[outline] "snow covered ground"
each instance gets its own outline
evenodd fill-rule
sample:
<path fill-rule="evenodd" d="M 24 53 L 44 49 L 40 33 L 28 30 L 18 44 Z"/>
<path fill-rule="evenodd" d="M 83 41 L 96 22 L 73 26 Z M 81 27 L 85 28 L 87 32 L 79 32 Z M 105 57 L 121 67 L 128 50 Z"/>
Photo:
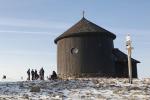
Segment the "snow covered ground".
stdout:
<path fill-rule="evenodd" d="M 129 100 L 150 100 L 150 79 L 145 79 L 139 80 L 141 79 L 135 79 L 133 80 L 133 84 L 128 84 L 128 79 L 124 79 L 110 78 L 109 79 L 103 78 L 79 78 L 81 79 L 71 80 L 59 80 L 51 81 L 53 80 L 47 81 L 30 81 L 10 82 L 0 82 L 0 100 Z M 40 92 L 30 92 L 31 88 L 34 88 L 32 87 L 40 88 Z"/>

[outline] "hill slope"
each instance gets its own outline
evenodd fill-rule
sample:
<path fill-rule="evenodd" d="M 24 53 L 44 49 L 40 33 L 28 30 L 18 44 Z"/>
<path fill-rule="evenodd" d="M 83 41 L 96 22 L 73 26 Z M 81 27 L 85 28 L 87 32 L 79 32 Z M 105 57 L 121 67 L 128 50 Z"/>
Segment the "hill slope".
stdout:
<path fill-rule="evenodd" d="M 83 79 L 69 80 L 59 80 L 51 81 L 53 80 L 47 81 L 32 81 L 12 82 L 0 82 L 0 100 L 25 100 L 29 99 L 36 100 L 38 99 L 43 100 L 100 100 L 111 99 L 116 100 L 129 99 L 133 99 L 137 100 L 142 99 L 150 99 L 150 79 L 141 79 L 143 80 L 135 79 L 133 80 L 133 84 L 129 84 L 128 81 L 128 79 L 114 79 L 108 78 L 110 79 L 100 78 L 81 78 Z M 38 87 L 40 90 L 40 92 L 30 92 L 31 88 L 33 88 L 34 87 Z"/>

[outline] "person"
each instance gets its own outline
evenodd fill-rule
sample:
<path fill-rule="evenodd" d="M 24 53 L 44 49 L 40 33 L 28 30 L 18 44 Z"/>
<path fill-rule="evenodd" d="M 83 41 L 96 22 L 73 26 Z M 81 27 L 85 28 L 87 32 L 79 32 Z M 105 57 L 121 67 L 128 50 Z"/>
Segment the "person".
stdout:
<path fill-rule="evenodd" d="M 57 79 L 57 75 L 55 71 L 54 70 L 51 76 L 51 78 L 52 80 Z"/>
<path fill-rule="evenodd" d="M 3 79 L 6 79 L 6 75 L 3 75 Z"/>
<path fill-rule="evenodd" d="M 39 77 L 39 76 L 36 69 L 35 70 L 35 79 L 36 81 Z"/>
<path fill-rule="evenodd" d="M 33 68 L 31 72 L 32 78 L 33 81 L 35 78 L 35 74 Z"/>
<path fill-rule="evenodd" d="M 44 71 L 43 67 L 42 67 L 39 72 L 40 78 L 40 80 L 44 80 Z"/>
<path fill-rule="evenodd" d="M 30 80 L 30 69 L 28 69 L 27 73 L 28 77 L 27 80 Z"/>

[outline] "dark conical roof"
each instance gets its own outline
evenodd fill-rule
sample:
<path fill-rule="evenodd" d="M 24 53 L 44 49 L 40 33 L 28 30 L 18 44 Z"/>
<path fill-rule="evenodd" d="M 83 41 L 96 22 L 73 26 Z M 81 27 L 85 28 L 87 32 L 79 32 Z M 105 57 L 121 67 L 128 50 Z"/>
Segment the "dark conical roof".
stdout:
<path fill-rule="evenodd" d="M 98 34 L 96 35 L 105 34 L 109 36 L 114 39 L 116 38 L 116 34 L 115 36 L 114 34 L 99 26 L 89 21 L 83 17 L 83 18 L 69 29 L 62 34 L 58 37 L 55 39 L 55 43 L 57 43 L 57 41 L 63 38 L 69 37 L 72 36 L 88 35 L 93 35 Z"/>

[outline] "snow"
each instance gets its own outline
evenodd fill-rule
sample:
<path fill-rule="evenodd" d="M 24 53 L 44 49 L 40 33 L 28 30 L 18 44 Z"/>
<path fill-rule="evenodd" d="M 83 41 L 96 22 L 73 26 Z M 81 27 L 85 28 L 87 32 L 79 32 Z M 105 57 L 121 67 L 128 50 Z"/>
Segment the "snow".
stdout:
<path fill-rule="evenodd" d="M 137 100 L 146 99 L 146 100 L 150 99 L 150 78 L 142 79 L 135 79 L 133 80 L 133 84 L 128 84 L 128 79 L 110 78 L 78 78 L 80 79 L 60 80 L 51 80 L 39 81 L 41 80 L 33 81 L 19 81 L 15 82 L 1 81 L 0 84 L 0 100 L 108 100 L 106 99 L 115 100 L 121 100 L 132 99 Z M 40 88 L 40 92 L 30 92 L 30 91 L 33 86 L 41 87 Z"/>

